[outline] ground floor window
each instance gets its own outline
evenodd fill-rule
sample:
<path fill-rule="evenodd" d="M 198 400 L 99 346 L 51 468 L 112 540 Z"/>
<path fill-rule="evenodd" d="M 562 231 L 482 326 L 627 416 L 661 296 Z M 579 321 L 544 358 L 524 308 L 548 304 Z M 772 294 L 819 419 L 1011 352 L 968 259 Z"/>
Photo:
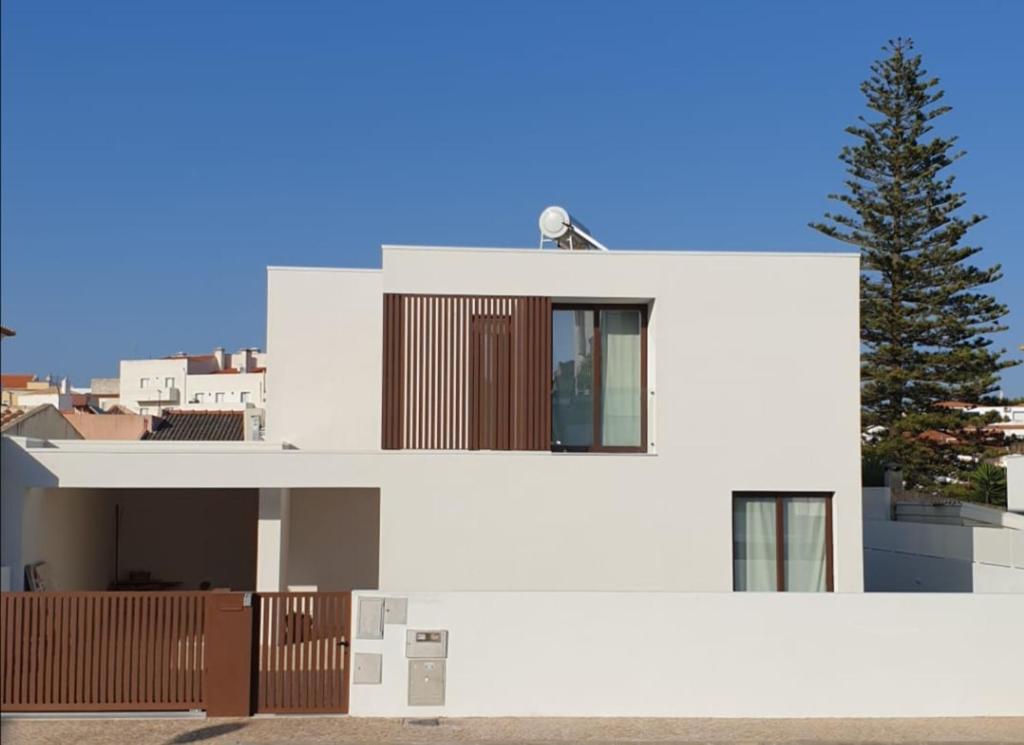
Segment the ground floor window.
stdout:
<path fill-rule="evenodd" d="M 769 493 L 735 492 L 733 500 L 733 561 L 734 591 L 777 591 L 820 592 L 833 590 L 832 527 L 832 495 L 828 493 Z"/>

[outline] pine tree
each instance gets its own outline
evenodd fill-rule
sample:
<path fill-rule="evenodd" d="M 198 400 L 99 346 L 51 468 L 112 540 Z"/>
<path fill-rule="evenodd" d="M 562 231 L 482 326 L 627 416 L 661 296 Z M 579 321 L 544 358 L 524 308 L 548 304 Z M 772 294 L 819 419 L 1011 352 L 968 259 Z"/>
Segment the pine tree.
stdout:
<path fill-rule="evenodd" d="M 953 189 L 954 176 L 943 172 L 966 153 L 956 150 L 957 138 L 930 135 L 935 120 L 949 112 L 937 79 L 928 77 L 910 39 L 896 39 L 882 48 L 886 56 L 872 65 L 870 78 L 860 86 L 871 114 L 845 130 L 859 141 L 842 149 L 839 158 L 847 167 L 846 193 L 828 195 L 849 209 L 844 213 L 826 213 L 824 222 L 810 224 L 815 230 L 858 247 L 861 253 L 862 425 L 879 435 L 865 447 L 866 455 L 901 464 L 909 487 L 936 490 L 940 484 L 961 479 L 962 469 L 975 467 L 966 456 L 978 458 L 989 448 L 977 418 L 936 404 L 948 400 L 975 402 L 996 390 L 1000 371 L 1017 363 L 1004 359 L 1005 350 L 992 350 L 989 335 L 1007 328 L 999 322 L 1008 310 L 982 289 L 1002 277 L 1000 265 L 982 268 L 970 261 L 982 248 L 963 243 L 967 231 L 986 218 L 980 215 L 961 216 L 966 195 Z"/>

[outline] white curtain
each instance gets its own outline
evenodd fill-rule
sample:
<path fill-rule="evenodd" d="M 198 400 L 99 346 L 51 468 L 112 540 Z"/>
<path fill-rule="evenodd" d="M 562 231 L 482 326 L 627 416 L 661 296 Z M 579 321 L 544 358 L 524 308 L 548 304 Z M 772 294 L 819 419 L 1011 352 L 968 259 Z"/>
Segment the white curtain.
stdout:
<path fill-rule="evenodd" d="M 601 311 L 602 385 L 602 444 L 606 446 L 618 446 L 639 447 L 641 443 L 641 382 L 640 313 L 636 311 L 611 311 Z"/>
<path fill-rule="evenodd" d="M 776 529 L 775 500 L 771 498 L 736 498 L 733 505 L 734 515 L 734 589 L 738 591 L 777 591 Z"/>
<path fill-rule="evenodd" d="M 826 521 L 826 508 L 824 498 L 804 498 L 792 497 L 784 500 L 785 568 L 785 586 L 787 591 L 804 592 L 826 592 L 826 561 L 825 557 Z"/>

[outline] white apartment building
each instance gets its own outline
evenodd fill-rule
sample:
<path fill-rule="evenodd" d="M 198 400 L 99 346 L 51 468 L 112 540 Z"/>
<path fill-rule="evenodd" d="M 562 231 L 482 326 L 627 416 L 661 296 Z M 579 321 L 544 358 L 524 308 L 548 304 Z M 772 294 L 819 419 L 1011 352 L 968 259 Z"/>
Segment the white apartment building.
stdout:
<path fill-rule="evenodd" d="M 226 353 L 223 348 L 217 348 L 211 354 L 193 355 L 180 353 L 159 359 L 121 360 L 119 379 L 119 404 L 137 413 L 157 415 L 168 409 L 183 410 L 238 410 L 253 407 L 263 409 L 266 403 L 266 353 L 254 348 L 243 349 L 235 353 Z"/>

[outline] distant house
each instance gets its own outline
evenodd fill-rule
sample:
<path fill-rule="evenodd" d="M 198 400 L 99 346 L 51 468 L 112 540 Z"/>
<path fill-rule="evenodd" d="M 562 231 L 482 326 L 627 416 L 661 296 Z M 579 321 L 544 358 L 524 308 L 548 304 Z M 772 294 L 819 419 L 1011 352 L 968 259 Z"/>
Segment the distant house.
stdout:
<path fill-rule="evenodd" d="M 85 440 L 140 440 L 153 429 L 154 417 L 130 413 L 111 412 L 95 413 L 88 411 L 74 410 L 62 414 L 80 434 Z"/>
<path fill-rule="evenodd" d="M 0 435 L 57 440 L 79 440 L 83 438 L 76 428 L 67 420 L 63 414 L 50 404 L 43 404 L 27 409 L 12 407 L 5 408 L 0 416 Z"/>
<path fill-rule="evenodd" d="M 56 383 L 48 376 L 42 379 L 33 374 L 9 374 L 0 375 L 0 386 L 2 386 L 2 405 L 26 409 L 41 405 L 49 404 L 61 411 L 71 410 L 74 406 L 74 398 L 66 378 Z"/>
<path fill-rule="evenodd" d="M 167 410 L 226 411 L 265 408 L 267 354 L 255 348 L 248 348 L 229 354 L 222 348 L 217 348 L 210 354 L 195 355 L 180 353 L 159 359 L 121 360 L 118 389 L 118 404 L 140 414 L 159 415 Z"/>
<path fill-rule="evenodd" d="M 246 436 L 246 421 L 245 412 L 239 411 L 167 411 L 163 416 L 155 420 L 152 430 L 144 435 L 142 439 L 160 441 L 241 441 L 252 438 Z"/>

